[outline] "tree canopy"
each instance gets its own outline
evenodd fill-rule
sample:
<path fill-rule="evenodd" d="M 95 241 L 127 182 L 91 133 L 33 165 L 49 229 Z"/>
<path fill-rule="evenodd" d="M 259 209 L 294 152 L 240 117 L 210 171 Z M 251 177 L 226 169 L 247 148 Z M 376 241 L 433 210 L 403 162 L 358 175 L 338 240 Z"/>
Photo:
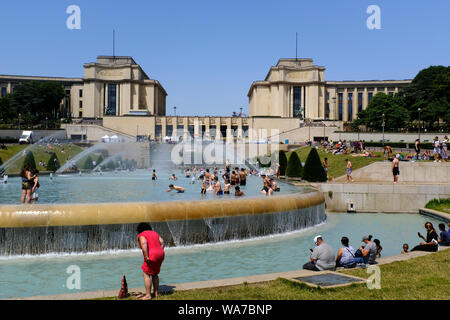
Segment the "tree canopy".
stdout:
<path fill-rule="evenodd" d="M 50 120 L 55 120 L 65 116 L 60 114 L 60 104 L 65 95 L 64 86 L 60 83 L 51 81 L 47 82 L 32 81 L 15 85 L 13 94 L 8 94 L 0 99 L 0 123 L 8 123 L 15 122 L 20 113 L 23 122 L 30 125 L 43 122 L 47 118 Z"/>

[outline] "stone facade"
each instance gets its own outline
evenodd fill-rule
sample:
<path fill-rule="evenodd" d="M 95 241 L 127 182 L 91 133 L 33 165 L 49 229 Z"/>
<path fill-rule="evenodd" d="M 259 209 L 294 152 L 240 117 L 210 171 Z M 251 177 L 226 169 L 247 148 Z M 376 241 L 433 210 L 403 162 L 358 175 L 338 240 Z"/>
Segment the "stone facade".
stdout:
<path fill-rule="evenodd" d="M 295 140 L 299 129 L 311 120 L 320 120 L 330 126 L 342 127 L 343 122 L 355 119 L 358 112 L 368 107 L 371 98 L 378 92 L 394 94 L 411 82 L 410 80 L 366 81 L 325 81 L 325 67 L 313 65 L 313 59 L 280 59 L 276 66 L 271 67 L 264 81 L 257 81 L 252 84 L 248 92 L 249 104 L 249 117 L 236 117 L 166 116 L 166 92 L 158 81 L 150 79 L 141 67 L 131 57 L 99 56 L 96 62 L 84 64 L 84 78 L 61 78 L 0 75 L 0 95 L 12 92 L 15 85 L 27 81 L 57 81 L 63 84 L 67 93 L 61 104 L 61 114 L 64 119 L 70 115 L 73 119 L 102 119 L 105 127 L 131 135 L 144 135 L 158 139 L 168 136 L 176 135 L 181 136 L 189 134 L 194 137 L 206 134 L 213 138 L 218 137 L 241 137 L 248 129 L 257 135 L 254 139 L 263 139 L 275 136 L 284 140 Z M 330 132 L 320 129 L 319 137 Z M 308 138 L 312 135 L 308 129 Z M 278 136 L 276 132 L 284 133 Z"/>

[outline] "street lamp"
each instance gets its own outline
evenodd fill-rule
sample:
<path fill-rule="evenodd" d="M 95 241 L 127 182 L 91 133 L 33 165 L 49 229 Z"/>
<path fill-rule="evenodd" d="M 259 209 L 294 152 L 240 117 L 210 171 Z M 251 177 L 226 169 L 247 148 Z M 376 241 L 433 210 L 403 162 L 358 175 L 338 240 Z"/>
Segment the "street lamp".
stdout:
<path fill-rule="evenodd" d="M 19 120 L 18 127 L 20 132 L 21 128 L 21 114 L 19 113 L 18 117 L 19 115 Z"/>
<path fill-rule="evenodd" d="M 385 141 L 384 137 L 385 121 L 385 115 L 383 112 L 382 117 L 382 124 L 383 140 L 383 149 L 384 147 L 384 141 Z"/>
<path fill-rule="evenodd" d="M 176 108 L 178 107 L 174 106 L 173 109 L 174 107 L 174 116 L 176 116 Z"/>
<path fill-rule="evenodd" d="M 421 120 L 420 116 L 421 108 L 418 108 L 419 121 L 418 130 L 418 138 L 420 142 L 420 134 Z"/>
<path fill-rule="evenodd" d="M 46 129 L 48 129 L 48 117 L 46 117 Z"/>

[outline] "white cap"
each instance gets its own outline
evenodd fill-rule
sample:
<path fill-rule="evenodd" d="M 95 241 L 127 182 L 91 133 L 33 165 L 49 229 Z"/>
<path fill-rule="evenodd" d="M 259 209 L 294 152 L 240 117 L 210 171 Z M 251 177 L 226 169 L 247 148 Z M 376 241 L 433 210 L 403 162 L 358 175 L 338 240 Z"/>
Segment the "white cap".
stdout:
<path fill-rule="evenodd" d="M 318 238 L 322 238 L 322 236 L 321 235 L 317 235 L 314 239 L 314 243 L 317 244 L 317 242 Z"/>

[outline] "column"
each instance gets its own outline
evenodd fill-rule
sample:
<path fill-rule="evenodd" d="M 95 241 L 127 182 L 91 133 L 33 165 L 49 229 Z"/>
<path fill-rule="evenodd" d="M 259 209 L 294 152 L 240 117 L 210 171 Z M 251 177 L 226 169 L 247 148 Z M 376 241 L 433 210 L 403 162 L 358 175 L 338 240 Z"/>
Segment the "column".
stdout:
<path fill-rule="evenodd" d="M 348 93 L 347 88 L 345 88 L 343 94 L 343 115 L 342 120 L 344 121 L 348 121 Z"/>
<path fill-rule="evenodd" d="M 355 86 L 353 94 L 353 120 L 357 119 L 358 107 L 358 93 L 359 93 L 357 88 Z"/>

